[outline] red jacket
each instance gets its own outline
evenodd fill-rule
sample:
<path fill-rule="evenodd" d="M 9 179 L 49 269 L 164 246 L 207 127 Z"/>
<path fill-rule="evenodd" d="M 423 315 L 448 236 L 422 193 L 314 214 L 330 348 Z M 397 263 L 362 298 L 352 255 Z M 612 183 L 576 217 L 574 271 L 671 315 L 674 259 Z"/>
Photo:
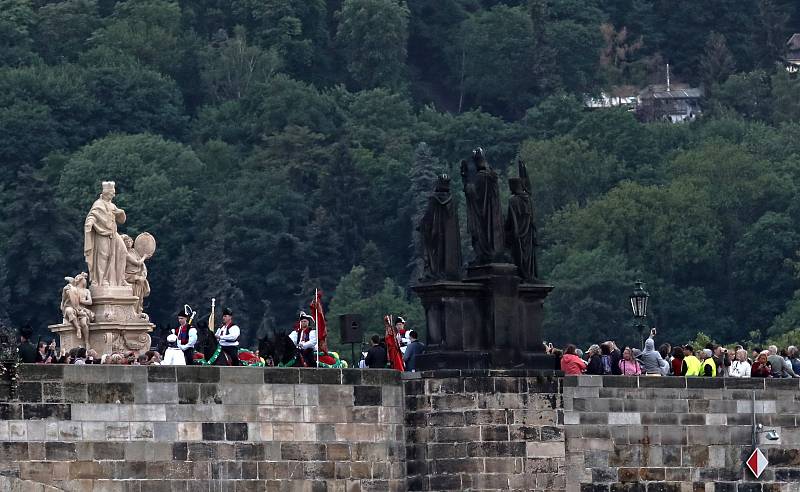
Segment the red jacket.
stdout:
<path fill-rule="evenodd" d="M 586 369 L 586 363 L 580 358 L 576 355 L 572 354 L 564 354 L 561 359 L 561 370 L 567 375 L 579 375 L 583 373 Z"/>

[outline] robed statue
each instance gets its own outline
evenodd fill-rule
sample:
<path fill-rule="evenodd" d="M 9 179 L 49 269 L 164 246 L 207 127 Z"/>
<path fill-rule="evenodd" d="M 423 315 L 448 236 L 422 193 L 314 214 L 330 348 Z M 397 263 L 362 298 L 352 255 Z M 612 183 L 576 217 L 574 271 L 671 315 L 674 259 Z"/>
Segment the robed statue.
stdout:
<path fill-rule="evenodd" d="M 87 307 L 92 305 L 92 299 L 91 294 L 87 286 L 87 274 L 82 272 L 74 277 L 65 277 L 67 284 L 62 290 L 61 309 L 63 317 L 63 323 L 71 325 L 76 331 L 76 338 L 83 339 L 85 348 L 89 349 L 89 322 L 94 320 L 94 313 Z"/>
<path fill-rule="evenodd" d="M 440 175 L 437 180 L 434 191 L 429 198 L 427 207 L 419 225 L 419 229 L 422 241 L 423 271 L 423 280 L 438 280 L 443 279 L 456 280 L 460 279 L 462 261 L 458 215 L 458 209 L 450 191 L 450 178 L 446 175 Z"/>
<path fill-rule="evenodd" d="M 505 235 L 508 247 L 519 274 L 524 281 L 532 281 L 538 278 L 535 250 L 536 242 L 536 231 L 534 220 L 530 180 L 524 163 L 520 160 L 518 164 L 518 178 L 512 178 L 508 180 L 511 193 L 508 204 Z"/>
<path fill-rule="evenodd" d="M 125 279 L 132 287 L 133 291 L 133 295 L 137 297 L 137 301 L 134 307 L 136 314 L 141 315 L 143 312 L 143 302 L 145 297 L 149 296 L 150 292 L 150 286 L 147 277 L 148 273 L 145 262 L 150 256 L 146 254 L 142 255 L 134 248 L 134 240 L 126 234 L 122 234 L 122 238 L 127 250 L 126 258 Z"/>
<path fill-rule="evenodd" d="M 467 162 L 462 160 L 461 165 L 461 173 L 467 205 L 467 225 L 476 258 L 474 264 L 478 265 L 490 263 L 503 253 L 504 244 L 502 214 L 500 202 L 499 181 L 497 173 L 489 167 L 484 155 L 483 149 L 477 148 L 471 153 L 476 172 L 471 175 Z"/>
<path fill-rule="evenodd" d="M 117 224 L 125 223 L 126 213 L 112 202 L 115 195 L 115 183 L 111 181 L 102 182 L 102 192 L 100 196 L 93 204 L 85 220 L 84 229 L 85 236 L 84 247 L 84 253 L 89 271 L 89 278 L 92 285 L 103 286 L 125 286 L 129 285 L 125 278 L 125 270 L 127 254 L 127 249 L 117 230 Z"/>

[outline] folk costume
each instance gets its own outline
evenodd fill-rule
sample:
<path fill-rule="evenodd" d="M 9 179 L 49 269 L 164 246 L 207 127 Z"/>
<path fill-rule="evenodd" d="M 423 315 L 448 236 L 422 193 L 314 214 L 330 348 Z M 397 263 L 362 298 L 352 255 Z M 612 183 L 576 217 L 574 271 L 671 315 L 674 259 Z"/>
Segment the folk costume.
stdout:
<path fill-rule="evenodd" d="M 178 337 L 174 334 L 170 334 L 167 338 L 168 346 L 164 355 L 164 359 L 160 365 L 187 365 L 182 352 L 177 346 Z"/>
<path fill-rule="evenodd" d="M 231 365 L 236 366 L 241 365 L 238 356 L 240 329 L 231 319 L 225 324 L 224 324 L 216 331 L 215 335 L 218 339 L 221 350 L 226 353 L 229 358 Z M 233 316 L 232 311 L 228 308 L 223 309 L 223 316 Z"/>
<path fill-rule="evenodd" d="M 317 333 L 315 328 L 311 326 L 312 317 L 301 311 L 296 329 L 289 335 L 294 344 L 298 347 L 304 360 L 306 365 L 310 367 L 316 366 L 315 355 L 315 350 L 317 346 Z"/>
<path fill-rule="evenodd" d="M 178 314 L 180 325 L 175 331 L 178 341 L 178 346 L 183 352 L 185 359 L 187 365 L 192 365 L 194 361 L 195 346 L 198 339 L 198 333 L 196 328 L 190 324 L 193 317 L 194 313 L 188 305 L 184 305 L 182 310 Z"/>
<path fill-rule="evenodd" d="M 391 368 L 400 371 L 404 371 L 404 365 L 402 351 L 401 353 L 398 334 L 391 322 L 390 316 L 384 317 L 386 331 L 385 334 L 385 338 L 387 353 Z"/>

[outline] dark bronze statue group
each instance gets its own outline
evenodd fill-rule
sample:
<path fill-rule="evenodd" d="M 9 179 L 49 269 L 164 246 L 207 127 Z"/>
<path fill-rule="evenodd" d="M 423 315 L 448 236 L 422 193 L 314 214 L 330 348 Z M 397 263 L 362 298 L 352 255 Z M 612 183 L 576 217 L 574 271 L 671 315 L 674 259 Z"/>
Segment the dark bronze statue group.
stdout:
<path fill-rule="evenodd" d="M 450 178 L 446 175 L 439 176 L 419 225 L 422 242 L 423 275 L 412 288 L 419 297 L 425 311 L 427 348 L 424 354 L 417 356 L 416 367 L 421 370 L 444 368 L 453 369 L 519 368 L 552 369 L 553 361 L 544 351 L 542 343 L 543 307 L 544 300 L 553 287 L 539 279 L 535 255 L 536 237 L 530 180 L 524 164 L 518 161 L 517 177 L 508 179 L 510 194 L 504 219 L 501 204 L 499 176 L 488 164 L 483 149 L 473 150 L 471 166 L 467 161 L 460 162 L 466 208 L 467 230 L 470 236 L 473 253 L 465 269 L 462 255 L 457 202 L 450 189 Z"/>
<path fill-rule="evenodd" d="M 469 266 L 508 262 L 510 256 L 523 282 L 536 282 L 538 278 L 535 249 L 536 238 L 530 180 L 524 162 L 518 161 L 518 177 L 509 178 L 510 195 L 505 222 L 502 215 L 498 174 L 489 166 L 482 149 L 478 148 L 472 152 L 473 170 L 465 159 L 461 161 L 461 173 L 466 204 L 467 229 L 470 234 L 474 257 Z M 421 235 L 424 271 L 422 281 L 459 280 L 462 275 L 462 258 L 457 205 L 450 191 L 450 178 L 446 175 L 440 175 L 419 226 Z"/>

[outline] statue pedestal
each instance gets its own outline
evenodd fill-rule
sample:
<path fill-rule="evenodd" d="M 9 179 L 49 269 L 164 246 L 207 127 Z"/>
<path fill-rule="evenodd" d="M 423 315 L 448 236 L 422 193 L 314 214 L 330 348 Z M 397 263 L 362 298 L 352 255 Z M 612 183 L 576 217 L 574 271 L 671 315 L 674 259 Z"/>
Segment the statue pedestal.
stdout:
<path fill-rule="evenodd" d="M 123 352 L 131 350 L 145 351 L 149 350 L 151 342 L 149 334 L 153 329 L 155 325 L 151 324 L 146 314 L 136 314 L 135 307 L 138 299 L 132 294 L 132 287 L 128 286 L 100 287 L 94 285 L 89 288 L 92 296 L 92 304 L 91 309 L 95 315 L 94 321 L 89 323 L 89 336 L 90 348 L 95 349 L 99 355 L 115 352 Z M 68 351 L 73 348 L 85 346 L 85 341 L 76 336 L 76 329 L 71 325 L 62 323 L 48 326 L 52 333 L 59 335 L 62 348 Z"/>
<path fill-rule="evenodd" d="M 420 298 L 425 311 L 428 330 L 426 353 L 416 358 L 417 370 L 454 368 L 463 369 L 514 368 L 553 369 L 555 363 L 552 357 L 544 353 L 542 341 L 543 302 L 553 287 L 545 284 L 522 284 L 513 264 L 496 263 L 468 268 L 467 278 L 463 282 L 443 281 L 419 284 L 412 288 Z"/>

